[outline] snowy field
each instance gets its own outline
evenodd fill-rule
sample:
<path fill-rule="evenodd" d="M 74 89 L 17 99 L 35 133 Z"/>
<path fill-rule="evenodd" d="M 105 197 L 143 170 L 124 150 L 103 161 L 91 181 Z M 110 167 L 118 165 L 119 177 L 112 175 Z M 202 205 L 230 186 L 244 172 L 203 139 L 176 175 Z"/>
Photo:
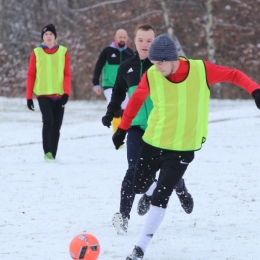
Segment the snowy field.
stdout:
<path fill-rule="evenodd" d="M 121 182 L 127 167 L 126 148 L 115 151 L 111 140 L 112 130 L 104 127 L 100 122 L 106 107 L 105 102 L 69 101 L 66 108 L 56 163 L 46 163 L 43 159 L 41 139 L 41 117 L 37 102 L 35 101 L 36 112 L 28 111 L 25 99 L 14 99 L 0 98 L 0 197 L 1 203 L 0 226 L 0 258 L 6 260 L 71 260 L 68 248 L 73 237 L 83 232 L 91 233 L 98 238 L 101 246 L 100 260 L 124 259 L 132 250 L 142 228 L 145 218 L 137 215 L 136 208 L 140 195 L 136 197 L 127 235 L 118 236 L 111 224 L 112 215 L 118 211 Z M 260 112 L 256 107 L 253 100 L 237 101 L 220 101 L 212 100 L 210 105 L 209 136 L 201 151 L 195 153 L 195 159 L 189 167 L 184 177 L 188 189 L 193 196 L 195 205 L 191 215 L 185 214 L 175 194 L 171 198 L 165 218 L 145 253 L 144 260 L 225 260 L 260 260 Z"/>

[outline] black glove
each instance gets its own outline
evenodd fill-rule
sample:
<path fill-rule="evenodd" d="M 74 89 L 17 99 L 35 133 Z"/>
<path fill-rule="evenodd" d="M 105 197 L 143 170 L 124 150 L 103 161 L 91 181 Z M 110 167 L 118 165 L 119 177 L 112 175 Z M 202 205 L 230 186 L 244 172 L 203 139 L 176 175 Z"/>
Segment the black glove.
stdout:
<path fill-rule="evenodd" d="M 106 115 L 102 117 L 102 123 L 103 125 L 108 127 L 109 128 L 110 128 L 112 120 L 113 120 L 113 114 L 109 113 L 106 114 Z"/>
<path fill-rule="evenodd" d="M 67 94 L 63 94 L 61 98 L 61 105 L 64 106 L 65 106 L 65 105 L 68 101 L 69 96 Z"/>
<path fill-rule="evenodd" d="M 258 109 L 260 109 L 260 89 L 257 89 L 253 91 L 252 94 L 253 98 L 255 99 L 255 103 Z"/>
<path fill-rule="evenodd" d="M 118 150 L 120 146 L 124 144 L 124 141 L 127 131 L 119 128 L 117 130 L 112 137 L 113 142 L 115 146 L 116 150 Z"/>
<path fill-rule="evenodd" d="M 34 111 L 34 104 L 32 99 L 28 99 L 30 100 L 27 100 L 27 106 L 30 110 Z"/>

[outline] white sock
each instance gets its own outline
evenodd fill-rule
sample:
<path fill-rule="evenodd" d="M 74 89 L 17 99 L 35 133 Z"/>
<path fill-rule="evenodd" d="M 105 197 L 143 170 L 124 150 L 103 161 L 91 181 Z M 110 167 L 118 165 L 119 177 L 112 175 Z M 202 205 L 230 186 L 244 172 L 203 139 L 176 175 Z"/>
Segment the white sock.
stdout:
<path fill-rule="evenodd" d="M 154 190 L 155 190 L 157 183 L 155 182 L 153 182 L 146 193 L 144 193 L 148 196 L 152 196 Z"/>
<path fill-rule="evenodd" d="M 158 228 L 164 218 L 166 210 L 167 209 L 163 208 L 151 205 L 150 210 L 148 211 L 146 220 L 141 234 L 136 245 L 138 246 L 145 252 L 146 249 L 154 234 Z"/>

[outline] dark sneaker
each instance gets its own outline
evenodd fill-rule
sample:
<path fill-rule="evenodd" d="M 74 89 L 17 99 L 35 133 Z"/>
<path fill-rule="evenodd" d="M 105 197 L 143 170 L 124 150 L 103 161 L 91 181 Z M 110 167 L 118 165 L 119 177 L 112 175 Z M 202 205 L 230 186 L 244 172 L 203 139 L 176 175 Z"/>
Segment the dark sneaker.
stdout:
<path fill-rule="evenodd" d="M 194 203 L 193 199 L 191 195 L 188 191 L 185 185 L 184 184 L 184 189 L 181 193 L 177 193 L 176 191 L 176 193 L 180 201 L 182 207 L 187 214 L 190 214 L 193 210 Z"/>
<path fill-rule="evenodd" d="M 140 247 L 139 246 L 135 246 L 135 248 L 134 248 L 132 253 L 129 255 L 128 256 L 126 259 L 127 260 L 142 260 L 144 255 L 144 253 Z"/>
<path fill-rule="evenodd" d="M 121 213 L 116 213 L 113 215 L 112 222 L 112 223 L 115 228 L 117 232 L 117 234 L 122 235 L 126 234 L 127 232 L 128 224 L 128 220 L 127 218 L 123 218 Z"/>
<path fill-rule="evenodd" d="M 145 215 L 149 210 L 150 209 L 151 201 L 151 196 L 146 196 L 148 195 L 144 194 L 143 195 L 140 199 L 138 203 L 137 209 L 137 213 L 141 216 Z"/>

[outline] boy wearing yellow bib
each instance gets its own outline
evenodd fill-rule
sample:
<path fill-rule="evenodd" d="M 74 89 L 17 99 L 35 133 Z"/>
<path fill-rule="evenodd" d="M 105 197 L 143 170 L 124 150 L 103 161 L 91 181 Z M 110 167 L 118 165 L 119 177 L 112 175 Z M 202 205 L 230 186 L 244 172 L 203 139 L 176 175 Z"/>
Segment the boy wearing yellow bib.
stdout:
<path fill-rule="evenodd" d="M 41 32 L 41 36 L 44 42 L 37 47 L 36 47 L 31 54 L 27 74 L 26 91 L 27 107 L 34 112 L 33 93 L 37 98 L 42 116 L 43 125 L 42 132 L 42 138 L 44 154 L 44 158 L 46 161 L 53 160 L 56 158 L 60 133 L 65 107 L 69 97 L 71 89 L 71 81 L 70 58 L 67 48 L 57 43 L 56 39 L 57 35 L 55 27 L 52 23 L 44 26 Z"/>

